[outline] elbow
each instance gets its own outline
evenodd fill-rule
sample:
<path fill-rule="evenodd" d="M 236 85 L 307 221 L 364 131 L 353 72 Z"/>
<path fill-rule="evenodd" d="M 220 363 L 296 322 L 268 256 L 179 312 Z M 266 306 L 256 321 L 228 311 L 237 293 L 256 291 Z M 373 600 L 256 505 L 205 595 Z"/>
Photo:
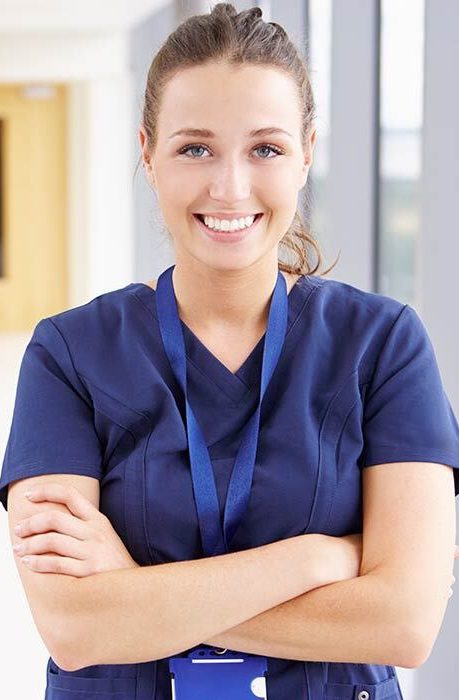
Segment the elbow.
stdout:
<path fill-rule="evenodd" d="M 424 624 L 412 624 L 405 626 L 405 634 L 401 636 L 403 649 L 399 654 L 399 660 L 393 665 L 409 669 L 416 669 L 423 665 L 429 657 L 433 647 L 433 644 L 426 633 Z"/>
<path fill-rule="evenodd" d="M 69 639 L 54 643 L 53 650 L 50 654 L 58 667 L 65 671 L 73 672 L 85 668 L 90 665 L 87 659 L 83 659 L 81 654 L 79 645 L 77 645 L 75 639 Z"/>
<path fill-rule="evenodd" d="M 48 648 L 51 656 L 59 668 L 65 671 L 76 671 L 89 665 L 82 657 L 82 650 L 83 646 L 80 641 L 81 637 L 77 630 L 77 626 L 71 615 L 67 612 L 61 612 L 60 616 L 55 615 L 52 631 L 48 638 L 50 642 Z"/>
<path fill-rule="evenodd" d="M 51 655 L 54 661 L 59 668 L 63 670 L 68 672 L 72 672 L 84 667 L 80 664 L 75 663 L 74 659 L 70 657 L 56 654 L 57 655 Z"/>
<path fill-rule="evenodd" d="M 417 640 L 414 640 L 408 653 L 407 663 L 403 664 L 404 667 L 410 669 L 415 669 L 420 667 L 426 662 L 430 655 L 433 646 L 427 646 L 429 645 L 419 643 L 416 645 Z"/>
<path fill-rule="evenodd" d="M 410 640 L 409 665 L 407 668 L 418 668 L 424 664 L 430 656 L 441 628 L 445 612 L 445 606 L 440 597 L 437 600 L 426 602 L 425 605 L 419 605 L 412 614 L 409 626 L 410 632 L 407 636 Z"/>
<path fill-rule="evenodd" d="M 50 655 L 60 669 L 67 671 L 74 671 L 86 666 L 81 662 L 79 654 L 79 647 L 74 636 L 70 632 L 69 626 L 60 621 L 57 628 L 54 629 L 52 640 L 48 647 Z M 58 631 L 62 628 L 62 634 Z"/>
<path fill-rule="evenodd" d="M 401 636 L 403 649 L 398 651 L 394 659 L 392 648 L 391 661 L 391 665 L 408 669 L 415 669 L 422 665 L 428 656 L 426 656 L 425 646 L 420 643 L 418 637 L 406 632 Z"/>

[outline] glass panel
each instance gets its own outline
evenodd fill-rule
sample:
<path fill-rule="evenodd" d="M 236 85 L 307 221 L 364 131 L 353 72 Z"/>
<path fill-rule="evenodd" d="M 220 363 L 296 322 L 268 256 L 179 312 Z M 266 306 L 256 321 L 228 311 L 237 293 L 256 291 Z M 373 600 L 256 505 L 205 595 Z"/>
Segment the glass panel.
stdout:
<path fill-rule="evenodd" d="M 380 200 L 380 247 L 379 292 L 388 295 L 415 306 L 416 245 L 420 229 L 420 187 L 423 89 L 424 17 L 424 0 L 381 0 L 381 53 L 380 174 L 379 192 Z"/>
<path fill-rule="evenodd" d="M 316 118 L 317 138 L 314 150 L 313 163 L 309 173 L 308 180 L 312 209 L 310 217 L 310 222 L 312 233 L 318 241 L 324 254 L 324 267 L 329 267 L 339 252 L 330 243 L 328 208 L 328 195 L 327 191 L 329 167 L 330 119 L 331 50 L 332 14 L 332 5 L 331 0 L 309 0 L 308 7 L 308 63 L 313 92 L 316 104 Z M 329 275 L 333 275 L 334 270 Z"/>

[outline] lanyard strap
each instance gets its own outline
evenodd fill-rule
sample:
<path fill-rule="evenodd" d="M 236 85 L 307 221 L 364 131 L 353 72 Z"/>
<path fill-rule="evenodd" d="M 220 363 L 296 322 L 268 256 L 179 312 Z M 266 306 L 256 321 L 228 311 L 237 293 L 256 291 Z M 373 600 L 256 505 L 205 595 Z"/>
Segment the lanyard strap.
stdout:
<path fill-rule="evenodd" d="M 257 449 L 261 404 L 264 395 L 281 353 L 286 333 L 288 312 L 288 297 L 285 279 L 279 270 L 270 305 L 267 329 L 264 341 L 259 402 L 244 431 L 230 479 L 224 513 L 224 527 L 222 531 L 217 493 L 211 460 L 201 430 L 188 400 L 185 346 L 172 279 L 172 273 L 175 266 L 171 266 L 159 276 L 156 289 L 156 300 L 157 316 L 163 345 L 173 372 L 185 396 L 187 432 L 193 488 L 204 554 L 210 556 L 228 553 L 231 541 L 248 504 Z"/>

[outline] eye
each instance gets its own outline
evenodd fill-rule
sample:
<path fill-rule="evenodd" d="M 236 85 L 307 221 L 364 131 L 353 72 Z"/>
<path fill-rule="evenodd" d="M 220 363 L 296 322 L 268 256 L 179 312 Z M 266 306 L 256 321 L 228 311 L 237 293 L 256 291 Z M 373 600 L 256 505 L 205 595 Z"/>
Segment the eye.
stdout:
<path fill-rule="evenodd" d="M 188 153 L 191 149 L 203 149 L 208 150 L 203 146 L 199 144 L 191 144 L 184 147 L 177 152 L 180 154 L 187 155 Z M 195 158 L 195 155 L 190 157 Z"/>
<path fill-rule="evenodd" d="M 283 150 L 272 144 L 265 143 L 257 146 L 252 150 L 256 150 L 267 149 L 275 153 L 276 157 L 285 153 Z M 178 154 L 182 155 L 187 155 L 190 150 L 195 149 L 200 149 L 209 150 L 201 144 L 190 144 L 185 146 L 178 151 Z M 190 157 L 194 159 L 203 159 L 198 156 L 191 155 Z M 272 159 L 275 157 L 266 158 L 262 157 L 261 160 L 267 160 Z"/>
<path fill-rule="evenodd" d="M 255 150 L 268 149 L 275 153 L 277 155 L 283 155 L 284 151 L 276 146 L 269 144 L 261 144 L 255 148 Z M 264 159 L 272 159 L 270 158 L 261 158 Z"/>

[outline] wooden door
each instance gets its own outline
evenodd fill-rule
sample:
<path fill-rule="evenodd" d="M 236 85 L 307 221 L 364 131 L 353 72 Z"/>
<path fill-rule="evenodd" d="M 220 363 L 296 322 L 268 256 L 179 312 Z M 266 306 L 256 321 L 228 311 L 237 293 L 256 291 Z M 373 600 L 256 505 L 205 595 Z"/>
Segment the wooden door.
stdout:
<path fill-rule="evenodd" d="M 0 89 L 0 331 L 30 331 L 41 318 L 67 308 L 67 239 L 66 116 L 66 85 L 1 84 Z"/>

